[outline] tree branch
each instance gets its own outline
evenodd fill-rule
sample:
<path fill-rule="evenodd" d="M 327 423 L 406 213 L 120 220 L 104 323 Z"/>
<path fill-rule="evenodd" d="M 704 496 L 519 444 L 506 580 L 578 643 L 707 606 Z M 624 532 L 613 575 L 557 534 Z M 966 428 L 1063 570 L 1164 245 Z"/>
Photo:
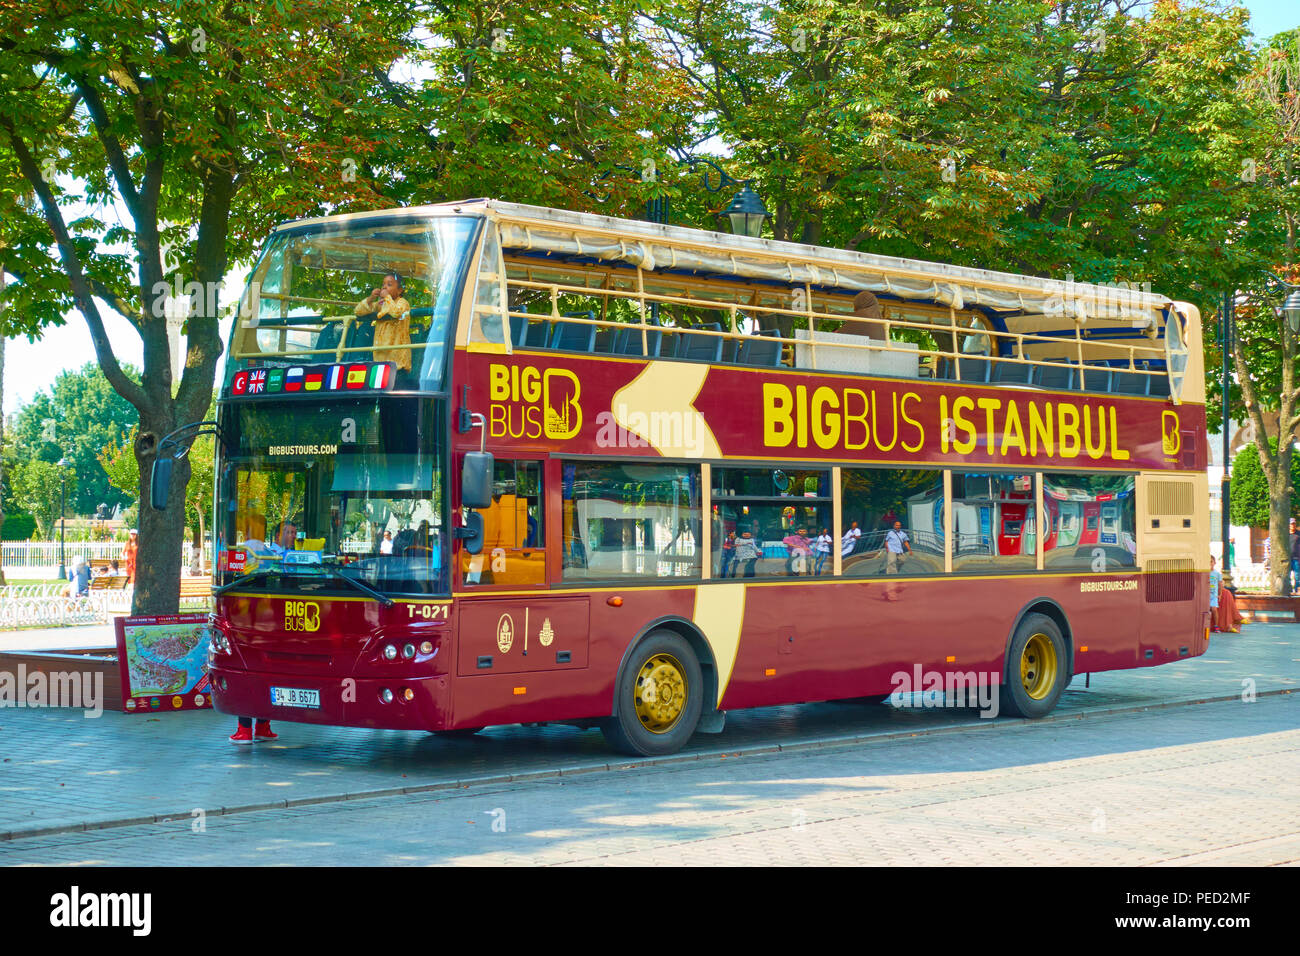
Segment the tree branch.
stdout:
<path fill-rule="evenodd" d="M 88 325 L 101 369 L 114 389 L 143 414 L 150 405 L 144 390 L 127 376 L 115 356 L 87 278 L 53 193 L 41 175 L 31 151 L 8 119 L 0 118 L 0 126 L 5 129 L 24 178 L 29 182 L 41 204 L 46 221 L 54 235 L 64 267 L 69 277 L 73 296 Z"/>

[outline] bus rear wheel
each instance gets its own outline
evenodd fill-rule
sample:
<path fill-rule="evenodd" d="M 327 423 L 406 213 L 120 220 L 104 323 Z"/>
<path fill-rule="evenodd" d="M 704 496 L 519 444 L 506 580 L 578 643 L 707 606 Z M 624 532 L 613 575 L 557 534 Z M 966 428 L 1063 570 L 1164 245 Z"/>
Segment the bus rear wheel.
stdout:
<path fill-rule="evenodd" d="M 602 721 L 601 728 L 609 744 L 620 753 L 643 756 L 661 756 L 679 751 L 695 732 L 702 709 L 703 682 L 701 669 L 695 654 L 686 640 L 671 631 L 660 630 L 649 633 L 633 650 L 619 676 L 616 687 L 614 714 Z"/>
<path fill-rule="evenodd" d="M 1069 664 L 1065 641 L 1056 622 L 1045 614 L 1029 614 L 1024 617 L 1017 628 L 1008 648 L 1005 679 L 1000 690 L 1000 706 L 1002 711 L 1013 716 L 1038 718 L 1046 715 L 1054 708 L 1069 679 Z"/>

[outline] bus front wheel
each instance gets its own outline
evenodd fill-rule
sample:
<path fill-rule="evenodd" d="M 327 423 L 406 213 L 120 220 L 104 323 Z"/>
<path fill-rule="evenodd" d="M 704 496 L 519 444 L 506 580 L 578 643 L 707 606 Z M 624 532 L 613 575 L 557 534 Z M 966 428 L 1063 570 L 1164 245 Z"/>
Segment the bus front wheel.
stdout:
<path fill-rule="evenodd" d="M 609 744 L 622 753 L 644 756 L 661 756 L 679 751 L 694 733 L 701 714 L 704 684 L 698 660 L 686 640 L 671 631 L 659 630 L 649 634 L 634 648 L 618 678 L 613 715 L 602 721 L 601 728 Z"/>
<path fill-rule="evenodd" d="M 1054 708 L 1069 679 L 1070 664 L 1064 638 L 1057 623 L 1044 614 L 1029 614 L 1024 617 L 1017 628 L 1008 648 L 1005 679 L 1000 690 L 1000 706 L 1002 711 L 1013 716 L 1036 718 L 1044 716 Z"/>

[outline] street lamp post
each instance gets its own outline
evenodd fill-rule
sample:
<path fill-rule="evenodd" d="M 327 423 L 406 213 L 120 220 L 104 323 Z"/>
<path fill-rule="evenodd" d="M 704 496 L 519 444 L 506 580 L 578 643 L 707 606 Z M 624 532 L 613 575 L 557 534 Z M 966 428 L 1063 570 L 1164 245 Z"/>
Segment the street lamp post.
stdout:
<path fill-rule="evenodd" d="M 711 184 L 708 169 L 701 172 L 702 182 L 707 191 L 715 193 L 729 186 L 741 187 L 727 208 L 718 214 L 728 220 L 734 234 L 756 238 L 760 236 L 763 221 L 770 216 L 759 196 L 748 186 L 753 180 L 736 180 L 716 163 L 704 158 L 690 158 L 683 162 L 692 173 L 697 172 L 697 167 L 704 165 L 717 172 L 719 178 L 717 186 Z M 645 221 L 665 225 L 669 223 L 669 198 L 662 196 L 646 201 Z M 638 171 L 626 166 L 617 165 L 613 168 L 634 174 Z M 605 201 L 610 197 L 587 193 L 599 202 Z M 601 176 L 601 181 L 609 176 L 608 172 Z"/>
<path fill-rule="evenodd" d="M 1229 423 L 1230 357 L 1234 351 L 1236 293 L 1225 292 L 1222 307 L 1222 325 L 1220 339 L 1222 355 L 1222 426 L 1223 470 L 1221 481 L 1221 506 L 1222 568 L 1224 588 L 1232 588 L 1231 567 L 1229 560 L 1230 534 L 1230 493 L 1229 452 L 1230 448 Z M 1261 270 L 1264 278 L 1289 292 L 1278 313 L 1279 317 L 1285 317 L 1287 326 L 1293 336 L 1300 333 L 1300 286 L 1295 286 L 1266 270 Z M 1278 441 L 1289 440 L 1289 436 L 1282 436 L 1280 427 Z"/>
<path fill-rule="evenodd" d="M 1224 587 L 1232 589 L 1230 553 L 1230 475 L 1229 471 L 1230 437 L 1229 433 L 1230 359 L 1235 322 L 1235 293 L 1229 291 L 1224 293 L 1222 312 L 1220 343 L 1222 352 L 1222 434 L 1223 468 L 1221 479 L 1221 530 L 1222 550 L 1221 567 Z"/>
<path fill-rule="evenodd" d="M 703 185 L 710 193 L 715 193 L 728 186 L 737 186 L 741 187 L 727 208 L 718 215 L 728 220 L 734 234 L 758 238 L 761 234 L 762 222 L 770 216 L 759 196 L 748 187 L 751 180 L 736 180 L 713 161 L 702 158 L 690 158 L 684 162 L 693 174 L 699 165 L 707 165 L 719 174 L 718 186 L 710 185 L 708 170 L 704 170 L 701 174 Z M 669 224 L 669 197 L 661 196 L 647 201 L 645 219 L 650 222 L 665 225 Z M 650 305 L 650 324 L 659 325 L 659 303 L 653 300 Z M 638 172 L 627 166 L 615 165 L 615 169 L 633 173 Z M 592 193 L 586 194 L 603 203 L 608 197 L 601 198 Z M 610 173 L 606 172 L 600 179 L 606 178 Z"/>
<path fill-rule="evenodd" d="M 61 489 L 60 498 L 60 560 L 59 573 L 60 579 L 66 580 L 67 576 L 66 563 L 65 524 L 66 486 L 66 469 L 71 466 L 71 462 L 65 456 L 57 463 L 61 471 L 60 476 L 61 480 L 60 485 Z"/>

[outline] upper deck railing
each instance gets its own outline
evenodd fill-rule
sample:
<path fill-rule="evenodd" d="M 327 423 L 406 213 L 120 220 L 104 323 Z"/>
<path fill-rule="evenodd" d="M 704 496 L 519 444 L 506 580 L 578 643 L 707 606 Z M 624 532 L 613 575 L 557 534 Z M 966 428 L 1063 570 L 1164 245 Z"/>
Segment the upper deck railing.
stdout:
<path fill-rule="evenodd" d="M 938 379 L 961 383 L 1172 398 L 1199 400 L 1199 319 L 1190 311 L 1150 292 L 1050 280 L 692 230 L 484 200 L 392 212 L 406 232 L 384 227 L 378 213 L 293 225 L 292 237 L 330 224 L 329 240 L 285 239 L 278 288 L 264 290 L 232 342 L 231 359 L 252 365 L 387 360 L 425 368 L 421 383 L 436 381 L 448 345 L 489 352 L 544 351 L 885 377 Z M 435 223 L 470 217 L 487 220 L 476 241 L 460 253 L 464 268 L 460 302 L 447 297 L 450 281 L 440 281 L 436 307 L 429 307 L 434 262 L 451 259 L 409 240 L 422 216 Z M 377 341 L 378 316 L 362 315 L 354 297 L 387 269 L 426 276 L 425 287 L 403 316 L 410 330 L 403 342 Z M 297 288 L 299 272 L 316 285 Z"/>

